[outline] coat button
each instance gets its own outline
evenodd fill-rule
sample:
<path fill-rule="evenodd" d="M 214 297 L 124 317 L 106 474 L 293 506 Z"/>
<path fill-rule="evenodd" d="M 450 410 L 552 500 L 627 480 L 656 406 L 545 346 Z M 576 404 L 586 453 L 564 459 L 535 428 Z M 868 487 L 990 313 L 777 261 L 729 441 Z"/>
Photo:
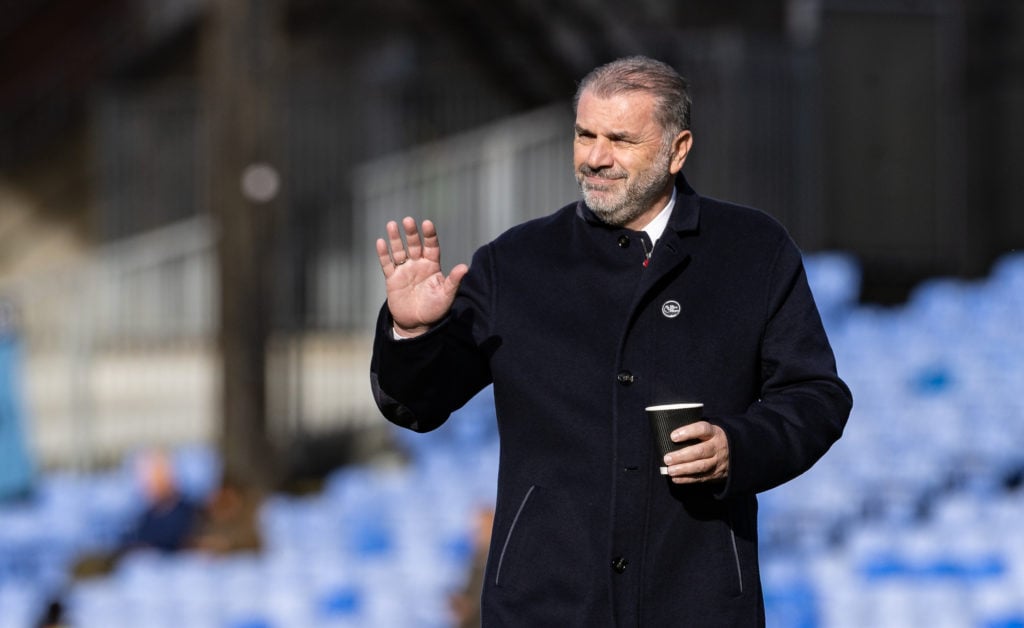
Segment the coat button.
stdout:
<path fill-rule="evenodd" d="M 625 370 L 618 373 L 616 377 L 617 381 L 621 384 L 625 386 L 631 385 L 635 381 L 635 377 L 628 371 Z"/>
<path fill-rule="evenodd" d="M 629 562 L 623 557 L 619 556 L 614 558 L 611 562 L 611 567 L 615 572 L 620 574 L 624 572 Z"/>
<path fill-rule="evenodd" d="M 621 248 L 628 248 L 630 244 L 630 240 L 628 236 L 623 235 L 618 238 L 617 244 Z"/>

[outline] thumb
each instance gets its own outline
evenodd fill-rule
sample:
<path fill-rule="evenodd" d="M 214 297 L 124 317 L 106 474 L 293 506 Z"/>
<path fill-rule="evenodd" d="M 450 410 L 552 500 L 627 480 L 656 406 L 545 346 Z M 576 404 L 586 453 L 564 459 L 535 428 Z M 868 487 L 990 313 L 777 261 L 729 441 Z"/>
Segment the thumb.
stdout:
<path fill-rule="evenodd" d="M 448 276 L 445 281 L 445 291 L 449 294 L 454 294 L 457 290 L 462 280 L 470 268 L 465 264 L 459 264 L 452 268 Z"/>

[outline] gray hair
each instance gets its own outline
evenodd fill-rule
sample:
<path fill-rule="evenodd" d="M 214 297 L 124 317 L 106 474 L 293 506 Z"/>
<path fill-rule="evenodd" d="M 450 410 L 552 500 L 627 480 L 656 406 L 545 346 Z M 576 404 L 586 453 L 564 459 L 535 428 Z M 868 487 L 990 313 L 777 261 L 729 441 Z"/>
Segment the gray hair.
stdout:
<path fill-rule="evenodd" d="M 691 101 L 688 82 L 668 64 L 643 56 L 631 56 L 616 60 L 596 68 L 586 75 L 579 84 L 573 101 L 574 111 L 578 108 L 580 98 L 584 91 L 591 90 L 594 95 L 604 98 L 629 92 L 646 91 L 655 97 L 655 117 L 664 130 L 666 137 L 673 137 L 681 131 L 690 129 L 690 119 Z"/>

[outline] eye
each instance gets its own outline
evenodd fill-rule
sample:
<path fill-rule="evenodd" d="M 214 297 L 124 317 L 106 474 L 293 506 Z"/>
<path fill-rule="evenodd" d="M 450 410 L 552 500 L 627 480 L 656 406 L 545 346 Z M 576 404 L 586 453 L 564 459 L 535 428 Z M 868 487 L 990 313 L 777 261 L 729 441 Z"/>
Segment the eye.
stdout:
<path fill-rule="evenodd" d="M 639 143 L 637 139 L 633 136 L 621 134 L 614 134 L 609 136 L 609 140 L 614 144 L 620 146 L 634 145 Z"/>
<path fill-rule="evenodd" d="M 584 129 L 578 128 L 574 128 L 574 134 L 577 139 L 593 139 L 595 136 L 593 132 Z"/>

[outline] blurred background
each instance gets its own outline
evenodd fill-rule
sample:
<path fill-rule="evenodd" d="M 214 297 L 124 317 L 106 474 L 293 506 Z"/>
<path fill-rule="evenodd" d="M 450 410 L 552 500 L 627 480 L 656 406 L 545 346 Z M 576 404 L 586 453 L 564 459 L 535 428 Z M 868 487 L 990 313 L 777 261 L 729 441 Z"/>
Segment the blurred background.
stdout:
<path fill-rule="evenodd" d="M 368 380 L 370 333 L 384 294 L 372 245 L 386 221 L 409 214 L 437 222 L 449 268 L 510 225 L 551 212 L 578 195 L 571 171 L 572 96 L 577 81 L 595 65 L 632 53 L 652 55 L 676 66 L 693 83 L 695 147 L 684 171 L 698 192 L 760 207 L 783 221 L 804 251 L 813 289 L 856 404 L 845 436 L 812 471 L 761 498 L 762 565 L 769 626 L 968 626 L 999 628 L 1024 625 L 1024 399 L 1024 210 L 1024 179 L 1011 169 L 1024 161 L 1024 5 L 1015 0 L 524 0 L 482 4 L 467 0 L 8 0 L 0 18 L 0 626 L 204 626 L 214 627 L 471 626 L 498 460 L 493 410 L 487 390 L 433 434 L 415 435 L 391 429 L 372 405 Z"/>

